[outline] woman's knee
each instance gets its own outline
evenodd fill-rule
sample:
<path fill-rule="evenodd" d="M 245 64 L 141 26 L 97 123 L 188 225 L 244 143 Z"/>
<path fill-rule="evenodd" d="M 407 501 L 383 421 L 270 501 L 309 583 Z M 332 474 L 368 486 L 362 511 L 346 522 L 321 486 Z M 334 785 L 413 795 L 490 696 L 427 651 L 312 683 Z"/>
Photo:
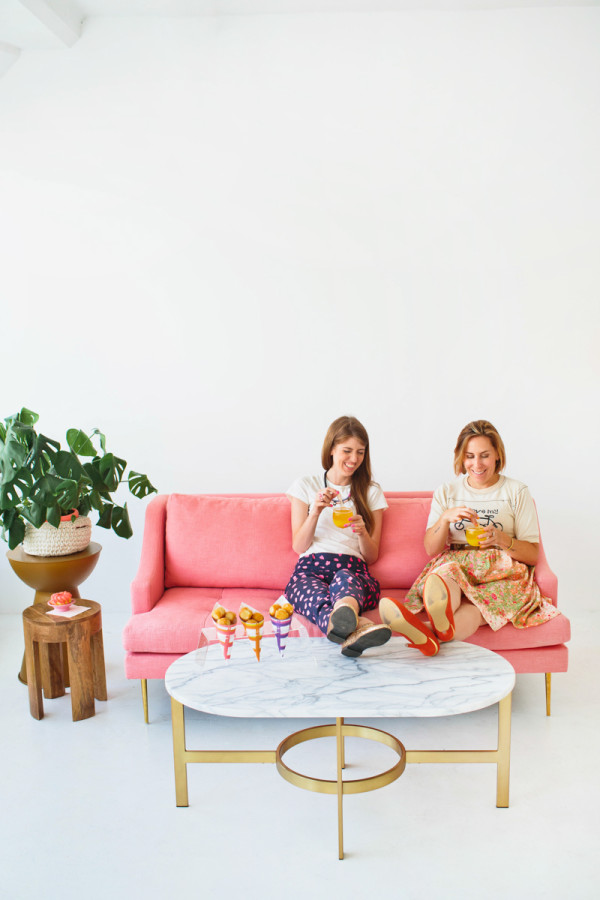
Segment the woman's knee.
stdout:
<path fill-rule="evenodd" d="M 365 596 L 365 592 L 359 580 L 350 576 L 338 577 L 334 578 L 330 586 L 331 599 L 335 602 L 342 599 L 349 598 L 355 600 L 360 610 L 364 604 Z"/>
<path fill-rule="evenodd" d="M 473 635 L 485 621 L 478 608 L 470 602 L 466 600 L 460 604 L 454 614 L 455 628 L 454 640 L 463 640 Z"/>

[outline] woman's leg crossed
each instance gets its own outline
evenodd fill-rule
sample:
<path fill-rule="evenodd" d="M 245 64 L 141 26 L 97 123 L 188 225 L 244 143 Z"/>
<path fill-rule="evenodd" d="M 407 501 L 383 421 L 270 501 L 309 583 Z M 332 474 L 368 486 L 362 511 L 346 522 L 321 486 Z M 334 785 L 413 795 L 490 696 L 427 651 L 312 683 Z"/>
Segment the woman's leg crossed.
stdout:
<path fill-rule="evenodd" d="M 319 576 L 307 573 L 299 573 L 294 575 L 287 587 L 285 593 L 287 599 L 293 606 L 295 611 L 318 626 L 322 632 L 326 634 L 333 605 L 328 584 Z"/>

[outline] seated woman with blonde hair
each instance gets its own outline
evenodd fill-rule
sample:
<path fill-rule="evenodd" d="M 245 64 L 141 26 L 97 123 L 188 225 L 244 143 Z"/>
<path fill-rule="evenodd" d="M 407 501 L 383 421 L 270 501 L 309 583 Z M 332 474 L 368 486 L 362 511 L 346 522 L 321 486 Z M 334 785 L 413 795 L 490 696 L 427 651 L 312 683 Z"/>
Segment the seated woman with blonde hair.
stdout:
<path fill-rule="evenodd" d="M 526 485 L 502 474 L 506 461 L 505 447 L 498 432 L 487 420 L 475 420 L 460 431 L 454 453 L 455 480 L 441 486 L 434 493 L 424 541 L 427 553 L 433 557 L 407 593 L 404 605 L 386 597 L 380 601 L 380 614 L 383 622 L 408 639 L 409 645 L 430 657 L 438 653 L 441 642 L 467 639 L 486 623 L 495 631 L 509 623 L 518 628 L 538 625 L 558 615 L 558 610 L 542 596 L 534 578 L 534 567 L 538 559 L 539 535 L 535 506 Z M 430 628 L 414 614 L 424 608 Z"/>

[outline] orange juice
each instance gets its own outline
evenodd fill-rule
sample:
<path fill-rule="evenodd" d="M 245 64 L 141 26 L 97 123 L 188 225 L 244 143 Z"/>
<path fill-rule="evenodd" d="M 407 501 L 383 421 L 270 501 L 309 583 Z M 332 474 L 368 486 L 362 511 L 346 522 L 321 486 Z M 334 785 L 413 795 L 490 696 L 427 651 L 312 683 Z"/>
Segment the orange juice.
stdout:
<path fill-rule="evenodd" d="M 346 508 L 333 508 L 333 521 L 336 526 L 342 528 L 347 524 L 349 520 L 353 515 L 352 509 Z"/>
<path fill-rule="evenodd" d="M 466 528 L 465 532 L 467 543 L 475 547 L 479 547 L 479 540 L 480 536 L 484 531 L 485 529 L 479 526 L 476 527 Z"/>

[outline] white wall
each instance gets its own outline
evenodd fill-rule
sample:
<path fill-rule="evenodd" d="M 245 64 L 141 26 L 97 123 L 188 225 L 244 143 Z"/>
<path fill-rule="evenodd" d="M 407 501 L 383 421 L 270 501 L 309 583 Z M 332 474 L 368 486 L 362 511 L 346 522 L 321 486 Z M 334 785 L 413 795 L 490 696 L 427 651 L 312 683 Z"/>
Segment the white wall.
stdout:
<path fill-rule="evenodd" d="M 452 451 L 458 430 L 471 418 L 488 417 L 503 433 L 509 456 L 508 473 L 528 483 L 538 503 L 547 552 L 560 580 L 562 607 L 592 605 L 597 591 L 586 570 L 597 524 L 597 289 L 600 273 L 600 131 L 598 121 L 600 9 L 557 9 L 480 12 L 231 17 L 188 20 L 91 19 L 72 50 L 25 52 L 0 81 L 1 418 L 26 405 L 41 413 L 40 428 L 57 438 L 70 426 L 103 428 L 113 449 L 151 477 L 162 492 L 282 491 L 297 474 L 316 468 L 327 423 L 341 413 L 357 414 L 370 430 L 376 476 L 387 490 L 430 489 L 451 476 Z M 111 610 L 128 610 L 129 584 L 138 563 L 145 503 L 130 503 L 136 535 L 127 543 L 97 529 L 104 555 L 87 591 Z M 0 568 L 0 611 L 18 611 L 31 597 L 4 563 Z"/>

